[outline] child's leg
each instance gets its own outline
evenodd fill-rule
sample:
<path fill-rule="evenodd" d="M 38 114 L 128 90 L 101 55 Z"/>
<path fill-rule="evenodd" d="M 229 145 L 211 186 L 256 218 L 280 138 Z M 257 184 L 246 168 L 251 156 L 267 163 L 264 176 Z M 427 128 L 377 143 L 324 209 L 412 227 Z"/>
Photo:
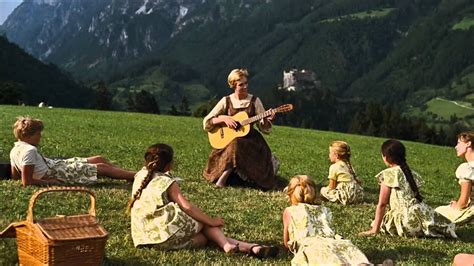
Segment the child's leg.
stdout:
<path fill-rule="evenodd" d="M 228 239 L 224 234 L 221 228 L 219 227 L 204 226 L 202 233 L 206 236 L 206 238 L 214 242 L 227 253 L 232 251 L 236 246 L 236 244 L 234 244 L 230 243 Z"/>
<path fill-rule="evenodd" d="M 97 173 L 100 177 L 100 175 L 105 176 L 116 179 L 122 179 L 133 180 L 134 178 L 135 172 L 130 171 L 119 168 L 118 167 L 103 163 L 97 163 Z"/>
<path fill-rule="evenodd" d="M 265 246 L 253 243 L 250 243 L 230 238 L 225 236 L 221 228 L 219 227 L 215 227 L 205 226 L 203 230 L 204 235 L 210 240 L 214 242 L 226 252 L 231 252 L 234 248 L 238 247 L 239 251 L 245 253 L 251 253 L 258 254 L 261 248 L 265 247 Z M 251 251 L 252 248 L 252 253 Z"/>
<path fill-rule="evenodd" d="M 102 163 L 110 165 L 112 165 L 108 160 L 103 157 L 99 155 L 95 156 L 94 156 L 86 158 L 88 163 L 95 164 Z"/>

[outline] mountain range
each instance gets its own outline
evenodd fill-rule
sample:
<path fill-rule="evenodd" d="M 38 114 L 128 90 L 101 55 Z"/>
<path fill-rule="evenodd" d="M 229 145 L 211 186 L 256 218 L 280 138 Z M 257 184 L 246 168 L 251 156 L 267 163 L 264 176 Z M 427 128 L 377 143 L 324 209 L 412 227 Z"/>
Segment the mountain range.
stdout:
<path fill-rule="evenodd" d="M 100 0 L 25 0 L 9 17 L 0 29 L 10 40 L 41 60 L 59 65 L 78 79 L 88 82 L 107 79 L 115 89 L 147 87 L 150 91 L 161 92 L 164 82 L 171 79 L 169 75 L 159 75 L 158 80 L 146 84 L 130 82 L 129 74 L 134 70 L 139 82 L 149 80 L 151 69 L 159 70 L 165 65 L 177 68 L 176 72 L 190 70 L 194 77 L 174 82 L 199 84 L 203 97 L 196 97 L 194 101 L 202 101 L 205 96 L 227 94 L 226 78 L 229 71 L 237 66 L 250 69 L 252 91 L 267 98 L 269 103 L 275 100 L 273 91 L 281 81 L 283 70 L 294 68 L 314 70 L 323 86 L 339 98 L 386 103 L 403 108 L 420 107 L 431 99 L 441 96 L 454 100 L 472 102 L 473 95 L 469 84 L 474 81 L 474 2 L 467 0 L 446 1 L 438 0 L 264 0 Z M 192 90 L 187 90 L 188 96 L 192 95 Z"/>

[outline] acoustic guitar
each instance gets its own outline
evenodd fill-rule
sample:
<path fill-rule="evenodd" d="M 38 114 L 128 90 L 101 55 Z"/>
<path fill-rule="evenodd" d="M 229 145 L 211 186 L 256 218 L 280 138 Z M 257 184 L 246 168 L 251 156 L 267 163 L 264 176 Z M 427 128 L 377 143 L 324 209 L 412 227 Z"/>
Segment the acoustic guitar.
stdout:
<path fill-rule="evenodd" d="M 238 124 L 237 128 L 235 129 L 230 128 L 225 125 L 223 126 L 216 126 L 215 128 L 208 132 L 209 141 L 212 147 L 216 149 L 221 149 L 225 147 L 233 140 L 238 137 L 242 137 L 247 135 L 250 131 L 251 123 L 272 115 L 274 113 L 279 113 L 288 112 L 293 109 L 293 104 L 284 104 L 274 109 L 266 111 L 262 113 L 249 118 L 245 111 L 239 112 L 232 117 Z"/>

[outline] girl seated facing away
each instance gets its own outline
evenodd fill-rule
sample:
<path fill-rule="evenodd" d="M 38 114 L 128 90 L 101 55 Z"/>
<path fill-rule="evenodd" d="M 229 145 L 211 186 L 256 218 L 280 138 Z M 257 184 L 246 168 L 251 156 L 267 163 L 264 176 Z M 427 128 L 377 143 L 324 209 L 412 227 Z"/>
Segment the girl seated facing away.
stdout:
<path fill-rule="evenodd" d="M 118 179 L 133 180 L 135 172 L 122 169 L 113 165 L 101 156 L 96 156 L 85 158 L 77 157 L 66 159 L 50 159 L 45 157 L 39 153 L 37 147 L 40 143 L 41 139 L 41 134 L 44 127 L 41 120 L 24 117 L 18 117 L 13 126 L 13 133 L 17 141 L 10 152 L 11 170 L 13 179 L 21 179 L 23 186 L 34 185 L 49 185 L 69 183 L 76 184 L 90 184 L 96 182 L 98 175 Z"/>
<path fill-rule="evenodd" d="M 169 173 L 171 169 L 173 160 L 173 149 L 165 144 L 156 144 L 149 147 L 145 154 L 145 167 L 136 174 L 131 197 L 128 208 L 131 214 L 131 233 L 135 247 L 147 246 L 165 250 L 172 249 L 197 248 L 204 247 L 209 240 L 215 243 L 225 252 L 243 252 L 261 258 L 277 256 L 278 248 L 249 243 L 233 239 L 225 236 L 222 230 L 224 223 L 222 218 L 209 216 L 186 199 L 175 180 Z"/>
<path fill-rule="evenodd" d="M 416 172 L 411 170 L 406 160 L 406 155 L 405 146 L 398 140 L 391 139 L 384 142 L 381 148 L 383 161 L 389 167 L 376 175 L 380 184 L 380 192 L 374 220 L 371 229 L 360 233 L 360 235 L 366 236 L 375 235 L 380 231 L 392 235 L 405 236 L 448 237 L 457 238 L 455 231 L 455 225 L 437 213 L 424 202 L 419 190 L 421 182 L 421 178 Z"/>
<path fill-rule="evenodd" d="M 286 208 L 283 213 L 283 224 L 284 228 L 283 237 L 284 245 L 295 255 L 291 262 L 292 265 L 355 265 L 369 262 L 365 255 L 349 240 L 344 240 L 339 236 L 334 233 L 332 226 L 332 215 L 329 209 L 317 204 L 320 200 L 314 183 L 307 175 L 297 175 L 291 179 L 285 190 L 292 206 Z"/>
<path fill-rule="evenodd" d="M 363 189 L 360 184 L 361 183 L 357 178 L 354 170 L 350 161 L 351 153 L 349 145 L 343 141 L 333 141 L 329 148 L 329 158 L 332 164 L 329 169 L 329 173 L 328 177 L 329 181 L 329 186 L 321 188 L 321 196 L 331 202 L 339 202 L 344 205 L 356 203 L 363 201 Z"/>
<path fill-rule="evenodd" d="M 458 200 L 453 200 L 449 205 L 436 208 L 435 211 L 447 218 L 454 223 L 459 224 L 464 224 L 473 220 L 474 216 L 474 206 L 472 202 L 474 195 L 472 191 L 474 179 L 474 154 L 473 149 L 474 131 L 469 132 L 464 132 L 458 135 L 458 141 L 455 148 L 458 157 L 462 157 L 467 161 L 459 165 L 455 173 L 460 187 L 460 195 Z"/>

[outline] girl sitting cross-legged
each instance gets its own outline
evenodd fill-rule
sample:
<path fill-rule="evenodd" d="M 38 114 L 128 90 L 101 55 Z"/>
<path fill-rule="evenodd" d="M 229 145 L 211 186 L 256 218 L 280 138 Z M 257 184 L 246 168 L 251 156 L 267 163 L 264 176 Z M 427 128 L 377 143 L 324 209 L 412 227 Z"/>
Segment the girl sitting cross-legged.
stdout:
<path fill-rule="evenodd" d="M 222 230 L 224 223 L 223 219 L 219 217 L 211 217 L 187 200 L 181 191 L 177 182 L 169 173 L 172 167 L 173 157 L 173 149 L 165 144 L 156 144 L 149 147 L 145 154 L 145 167 L 136 174 L 131 197 L 128 208 L 131 214 L 131 233 L 135 247 L 154 247 L 160 249 L 176 249 L 204 247 L 209 240 L 215 243 L 225 252 L 241 252 L 261 258 L 277 256 L 278 248 L 249 243 L 233 239 L 225 236 Z"/>
<path fill-rule="evenodd" d="M 321 196 L 331 202 L 339 202 L 344 205 L 356 203 L 363 201 L 363 189 L 360 184 L 361 183 L 357 178 L 354 170 L 350 161 L 351 153 L 349 145 L 343 141 L 333 141 L 329 148 L 329 158 L 332 164 L 329 169 L 329 173 L 328 177 L 329 181 L 329 186 L 321 188 Z"/>
<path fill-rule="evenodd" d="M 41 134 L 44 127 L 41 120 L 28 117 L 18 117 L 13 126 L 13 133 L 17 141 L 10 152 L 11 170 L 13 179 L 21 179 L 23 186 L 34 185 L 48 185 L 69 183 L 78 184 L 89 184 L 97 181 L 97 176 L 104 176 L 116 179 L 120 179 L 133 180 L 135 172 L 122 169 L 112 164 L 107 160 L 101 156 L 96 156 L 84 158 L 80 157 L 75 157 L 67 159 L 50 159 L 43 156 L 39 153 L 37 147 L 41 140 Z"/>
<path fill-rule="evenodd" d="M 291 204 L 291 206 L 286 208 L 283 213 L 283 222 L 284 230 L 283 235 L 284 245 L 295 255 L 291 262 L 292 265 L 355 265 L 369 262 L 365 255 L 349 240 L 344 240 L 339 236 L 335 234 L 331 226 L 332 220 L 332 214 L 328 208 L 318 205 L 320 199 L 313 181 L 307 175 L 297 175 L 292 178 L 285 190 Z"/>
<path fill-rule="evenodd" d="M 421 182 L 421 178 L 416 172 L 411 170 L 406 160 L 405 146 L 398 140 L 391 139 L 384 142 L 381 148 L 383 160 L 388 167 L 377 175 L 380 185 L 380 192 L 374 220 L 371 229 L 360 233 L 360 235 L 367 236 L 374 235 L 381 231 L 390 235 L 407 236 L 448 237 L 456 238 L 455 229 L 455 225 L 437 213 L 423 201 L 419 188 Z M 386 210 L 388 204 L 390 210 Z"/>

